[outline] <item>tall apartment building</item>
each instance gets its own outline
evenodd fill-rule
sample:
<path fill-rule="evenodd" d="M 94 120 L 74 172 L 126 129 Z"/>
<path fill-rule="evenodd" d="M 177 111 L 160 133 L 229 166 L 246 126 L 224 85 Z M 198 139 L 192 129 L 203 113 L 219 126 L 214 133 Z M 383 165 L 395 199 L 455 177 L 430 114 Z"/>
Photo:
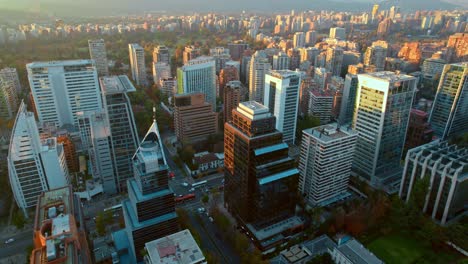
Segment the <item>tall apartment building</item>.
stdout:
<path fill-rule="evenodd" d="M 97 111 L 102 108 L 102 103 L 96 68 L 93 60 L 72 60 L 68 61 L 34 62 L 26 65 L 27 67 L 28 77 L 36 111 L 40 123 L 51 123 L 59 127 L 68 124 L 78 126 L 77 112 Z"/>
<path fill-rule="evenodd" d="M 200 49 L 193 46 L 187 46 L 184 48 L 183 55 L 183 64 L 187 64 L 188 62 L 197 58 L 200 56 L 201 56 L 201 51 Z"/>
<path fill-rule="evenodd" d="M 252 56 L 250 55 L 246 55 L 241 57 L 241 64 L 240 79 L 244 84 L 249 85 L 250 77 L 250 67 Z"/>
<path fill-rule="evenodd" d="M 308 204 L 312 206 L 326 206 L 350 195 L 347 190 L 352 165 L 355 147 L 357 139 L 357 132 L 353 131 L 350 127 L 341 127 L 336 123 L 303 130 L 300 159 L 299 160 L 300 179 L 299 180 L 299 190 L 304 196 Z"/>
<path fill-rule="evenodd" d="M 95 61 L 96 68 L 99 76 L 105 76 L 109 75 L 109 72 L 107 58 L 107 54 L 105 45 L 105 41 L 102 39 L 97 39 L 93 40 L 88 40 L 89 51 L 90 53 L 90 58 Z"/>
<path fill-rule="evenodd" d="M 415 109 L 411 109 L 410 118 L 408 125 L 407 133 L 406 138 L 404 150 L 404 154 L 405 156 L 408 150 L 428 143 L 432 141 L 433 136 L 434 132 L 431 127 L 431 126 L 428 122 L 429 114 L 423 111 Z"/>
<path fill-rule="evenodd" d="M 306 32 L 306 34 L 305 41 L 306 45 L 311 45 L 311 46 L 315 45 L 315 44 L 317 41 L 318 35 L 316 31 L 310 31 Z"/>
<path fill-rule="evenodd" d="M 209 136 L 218 133 L 218 117 L 216 112 L 213 112 L 211 104 L 205 101 L 203 93 L 193 93 L 191 94 L 180 94 L 174 96 L 174 118 L 175 134 L 180 142 L 185 141 L 195 142 L 197 141 L 204 140 Z"/>
<path fill-rule="evenodd" d="M 301 54 L 301 62 L 309 61 L 313 66 L 315 63 L 315 61 L 320 51 L 318 48 L 312 47 L 307 47 L 309 48 L 304 48 L 300 50 Z"/>
<path fill-rule="evenodd" d="M 177 92 L 177 79 L 172 77 L 170 78 L 161 79 L 159 82 L 159 86 L 163 94 L 164 94 L 170 98 L 174 96 Z"/>
<path fill-rule="evenodd" d="M 155 84 L 157 84 L 159 83 L 161 79 L 165 79 L 170 78 L 172 77 L 171 70 L 171 66 L 168 64 L 164 62 L 153 62 L 152 65 L 153 79 Z"/>
<path fill-rule="evenodd" d="M 274 55 L 273 58 L 273 65 L 272 69 L 275 70 L 288 70 L 290 67 L 290 59 L 288 55 L 287 57 L 287 54 L 283 52 L 279 52 L 279 53 Z"/>
<path fill-rule="evenodd" d="M 76 263 L 91 264 L 92 260 L 87 239 L 87 233 L 85 229 L 84 220 L 83 209 L 80 205 L 80 198 L 74 194 L 70 185 L 63 187 L 43 192 L 39 195 L 36 210 L 36 217 L 34 218 L 33 241 L 33 248 L 30 261 L 32 263 L 55 263 L 59 264 L 66 263 Z"/>
<path fill-rule="evenodd" d="M 48 138 L 41 140 L 39 134 L 38 128 L 33 113 L 27 111 L 26 106 L 23 101 L 19 108 L 12 131 L 11 139 L 7 159 L 10 184 L 16 202 L 19 208 L 21 208 L 26 216 L 26 209 L 32 207 L 36 206 L 38 196 L 44 191 L 68 185 L 70 181 L 64 153 L 62 145 L 57 143 L 56 138 Z"/>
<path fill-rule="evenodd" d="M 443 139 L 468 132 L 468 63 L 460 63 L 458 64 L 450 64 L 445 66 L 441 77 L 430 115 L 429 120 L 436 136 Z"/>
<path fill-rule="evenodd" d="M 224 143 L 225 159 L 224 163 L 225 173 L 225 188 L 224 197 L 225 207 L 237 218 L 240 225 L 245 226 L 253 236 L 254 243 L 263 250 L 269 244 L 278 242 L 276 239 L 268 240 L 282 232 L 293 231 L 298 220 L 293 217 L 296 204 L 297 183 L 299 172 L 294 165 L 294 160 L 288 156 L 288 145 L 282 141 L 282 134 L 274 128 L 276 123 L 268 108 L 254 101 L 242 102 L 233 112 L 232 121 L 225 124 L 225 138 Z M 275 230 L 271 230 L 271 225 L 275 225 Z M 288 222 L 287 228 L 282 220 Z"/>
<path fill-rule="evenodd" d="M 239 73 L 238 69 L 234 66 L 226 66 L 220 71 L 219 76 L 219 97 L 224 98 L 225 88 L 228 83 L 232 81 L 238 81 L 239 79 Z"/>
<path fill-rule="evenodd" d="M 325 68 L 319 67 L 318 67 L 314 69 L 314 80 L 316 84 L 317 89 L 321 90 L 325 90 L 327 88 L 328 84 L 331 80 L 331 78 L 333 74 Z"/>
<path fill-rule="evenodd" d="M 331 47 L 327 49 L 326 54 L 326 61 L 325 68 L 329 71 L 334 75 L 339 76 L 341 73 L 343 63 L 343 59 L 344 53 L 343 49 L 338 47 Z"/>
<path fill-rule="evenodd" d="M 331 27 L 333 28 L 330 28 L 329 38 L 335 39 L 346 40 L 346 32 L 345 28 L 335 27 Z"/>
<path fill-rule="evenodd" d="M 386 18 L 378 24 L 377 34 L 378 38 L 384 38 L 390 34 L 392 33 L 393 24 L 394 24 L 392 20 L 388 18 Z"/>
<path fill-rule="evenodd" d="M 449 37 L 447 44 L 447 60 L 450 62 L 464 62 L 468 61 L 468 33 L 458 33 Z"/>
<path fill-rule="evenodd" d="M 415 77 L 389 72 L 375 72 L 377 73 L 361 74 L 357 76 L 359 81 L 352 127 L 359 133 L 355 157 L 353 165 L 356 173 L 370 182 L 371 185 L 377 188 L 383 189 L 388 192 L 394 192 L 398 184 L 395 180 L 401 173 L 400 166 L 410 113 L 411 109 L 417 81 Z"/>
<path fill-rule="evenodd" d="M 265 74 L 271 69 L 271 65 L 268 59 L 267 55 L 265 51 L 256 51 L 252 57 L 250 61 L 249 78 L 249 99 L 258 102 L 263 103 L 264 100 L 263 95 L 264 97 Z"/>
<path fill-rule="evenodd" d="M 21 89 L 19 82 L 18 75 L 16 69 L 10 68 L 5 68 L 0 71 L 0 118 L 8 120 L 14 117 L 16 112 L 19 105 L 18 98 L 18 94 Z"/>
<path fill-rule="evenodd" d="M 222 47 L 217 47 L 210 49 L 209 53 L 211 57 L 213 57 L 215 61 L 216 71 L 216 73 L 218 73 L 222 70 L 221 69 L 225 68 L 226 64 L 227 61 L 231 60 L 230 52 L 229 49 Z"/>
<path fill-rule="evenodd" d="M 167 163 L 163 148 L 162 141 L 158 128 L 156 120 L 154 118 L 153 123 L 146 134 L 132 159 L 134 170 L 134 178 L 128 179 L 128 199 L 122 202 L 122 206 L 125 225 L 125 229 L 114 233 L 114 237 L 126 236 L 130 244 L 129 253 L 132 263 L 143 261 L 143 250 L 146 243 L 177 232 L 180 229 L 175 210 L 174 194 L 168 184 L 168 173 L 169 167 Z M 119 241 L 114 241 L 118 245 Z"/>
<path fill-rule="evenodd" d="M 387 55 L 388 49 L 384 48 L 380 46 L 373 46 L 375 45 L 368 47 L 364 55 L 364 60 L 363 60 L 365 67 L 374 66 L 376 67 L 376 71 L 383 71 L 385 67 L 385 63 Z"/>
<path fill-rule="evenodd" d="M 243 43 L 243 41 L 236 41 L 238 42 L 228 43 L 228 47 L 232 59 L 237 61 L 241 59 L 245 50 L 246 50 L 250 47 L 249 46 L 247 43 Z"/>
<path fill-rule="evenodd" d="M 342 101 L 340 110 L 339 119 L 339 123 L 342 125 L 347 124 L 352 122 L 355 105 L 358 86 L 358 73 L 363 73 L 363 70 L 355 73 L 349 73 L 345 76 L 345 80 L 344 84 Z"/>
<path fill-rule="evenodd" d="M 294 34 L 293 41 L 293 47 L 296 48 L 301 48 L 305 47 L 305 37 L 306 37 L 304 32 L 297 32 Z"/>
<path fill-rule="evenodd" d="M 290 59 L 289 69 L 292 70 L 296 70 L 300 68 L 301 56 L 301 49 L 297 48 L 292 48 L 287 50 L 287 54 Z"/>
<path fill-rule="evenodd" d="M 73 142 L 69 133 L 64 133 L 57 136 L 57 143 L 63 145 L 64 153 L 68 170 L 71 173 L 78 172 L 79 170 L 78 155 L 77 157 L 76 148 L 74 142 Z"/>
<path fill-rule="evenodd" d="M 378 21 L 378 14 L 379 6 L 378 4 L 374 4 L 371 14 L 372 23 L 376 23 L 374 22 Z"/>
<path fill-rule="evenodd" d="M 213 58 L 211 57 L 202 56 L 195 59 L 191 60 L 177 70 L 178 89 L 178 93 L 182 94 L 198 92 L 205 94 L 206 101 L 212 105 L 213 109 L 216 109 L 216 75 L 215 62 Z"/>
<path fill-rule="evenodd" d="M 226 85 L 224 89 L 224 120 L 223 118 L 224 123 L 230 122 L 232 119 L 232 110 L 237 108 L 237 107 L 241 101 L 242 89 L 242 83 L 239 81 L 231 81 L 226 84 Z"/>
<path fill-rule="evenodd" d="M 425 59 L 421 68 L 421 72 L 424 79 L 433 81 L 435 80 L 439 80 L 443 72 L 443 70 L 446 64 L 446 61 L 442 59 L 430 58 L 426 59 Z"/>
<path fill-rule="evenodd" d="M 129 54 L 131 71 L 132 75 L 132 80 L 136 82 L 137 85 L 143 86 L 147 86 L 148 84 L 146 69 L 145 62 L 145 57 L 144 50 L 139 44 L 133 43 L 128 45 L 129 49 Z"/>
<path fill-rule="evenodd" d="M 328 90 L 313 90 L 309 92 L 308 114 L 313 116 L 319 118 L 321 125 L 328 124 L 331 120 L 334 101 L 334 93 Z"/>
<path fill-rule="evenodd" d="M 126 183 L 127 179 L 133 177 L 133 169 L 131 159 L 139 144 L 139 140 L 131 103 L 128 94 L 137 91 L 126 75 L 105 77 L 100 78 L 100 82 L 103 95 L 105 111 L 106 110 L 110 128 L 110 138 L 112 146 L 112 157 L 114 161 L 115 167 L 114 167 L 117 186 L 117 191 L 121 192 L 126 190 Z"/>
<path fill-rule="evenodd" d="M 466 204 L 467 185 L 468 177 L 468 149 L 464 148 L 460 148 L 455 145 L 450 145 L 444 141 L 437 140 L 432 142 L 409 150 L 406 156 L 404 169 L 400 184 L 399 197 L 408 202 L 412 197 L 415 185 L 423 179 L 429 181 L 429 186 L 422 210 L 438 223 L 442 225 L 446 225 L 456 220 L 459 216 L 466 215 L 467 211 Z"/>
<path fill-rule="evenodd" d="M 165 63 L 169 65 L 171 61 L 169 49 L 166 46 L 160 45 L 156 47 L 155 47 L 153 51 L 153 62 L 156 63 Z"/>
<path fill-rule="evenodd" d="M 301 82 L 301 74 L 298 72 L 287 70 L 283 70 L 281 71 L 271 71 L 266 74 L 265 78 L 264 99 L 265 105 L 276 118 L 276 124 L 275 128 L 283 134 L 283 141 L 289 144 L 294 144 L 296 136 L 297 117 L 298 111 L 300 86 Z"/>

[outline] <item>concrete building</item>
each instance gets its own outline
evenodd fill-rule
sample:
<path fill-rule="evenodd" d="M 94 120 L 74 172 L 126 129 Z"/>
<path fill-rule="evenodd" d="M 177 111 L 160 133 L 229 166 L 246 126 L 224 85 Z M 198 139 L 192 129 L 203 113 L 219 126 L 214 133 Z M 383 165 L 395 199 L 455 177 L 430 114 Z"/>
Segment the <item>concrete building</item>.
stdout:
<path fill-rule="evenodd" d="M 311 46 L 315 45 L 315 44 L 317 41 L 318 35 L 316 31 L 310 31 L 306 32 L 306 34 L 305 41 L 306 45 L 311 45 Z"/>
<path fill-rule="evenodd" d="M 294 71 L 300 68 L 301 58 L 301 49 L 299 48 L 292 48 L 287 50 L 287 54 L 290 59 L 289 69 Z"/>
<path fill-rule="evenodd" d="M 249 46 L 248 44 L 243 42 L 244 41 L 235 41 L 237 42 L 228 43 L 228 47 L 232 59 L 237 61 L 241 59 L 245 50 L 246 50 L 250 47 Z"/>
<path fill-rule="evenodd" d="M 175 134 L 180 142 L 187 141 L 194 142 L 207 139 L 208 136 L 218 133 L 218 118 L 217 113 L 212 111 L 212 107 L 210 103 L 206 102 L 202 93 L 194 93 L 190 94 L 174 95 L 174 118 Z"/>
<path fill-rule="evenodd" d="M 216 71 L 216 73 L 218 73 L 226 66 L 226 62 L 231 60 L 231 57 L 229 53 L 230 52 L 229 49 L 222 47 L 216 47 L 211 49 L 210 49 L 209 53 L 211 57 L 213 57 L 215 61 Z"/>
<path fill-rule="evenodd" d="M 226 66 L 220 71 L 219 76 L 219 93 L 218 97 L 224 98 L 225 89 L 227 84 L 232 81 L 238 81 L 239 79 L 239 73 L 238 69 L 234 66 Z"/>
<path fill-rule="evenodd" d="M 350 124 L 353 118 L 357 92 L 358 86 L 358 78 L 357 74 L 348 73 L 345 78 L 344 86 L 343 91 L 343 96 L 340 110 L 339 119 L 339 123 L 342 125 L 346 124 Z"/>
<path fill-rule="evenodd" d="M 271 71 L 267 73 L 265 77 L 264 100 L 265 105 L 276 118 L 276 129 L 283 134 L 283 141 L 289 144 L 294 144 L 296 136 L 297 117 L 298 111 L 300 86 L 301 82 L 301 74 L 297 72 L 288 70 L 284 70 L 280 71 Z"/>
<path fill-rule="evenodd" d="M 325 68 L 320 67 L 316 67 L 314 70 L 314 79 L 316 86 L 316 88 L 320 90 L 324 90 L 327 88 L 328 84 L 330 81 L 332 76 L 332 72 L 329 71 Z"/>
<path fill-rule="evenodd" d="M 224 143 L 225 158 L 224 162 L 225 174 L 225 185 L 224 198 L 225 206 L 237 220 L 239 224 L 249 231 L 249 235 L 256 246 L 262 251 L 270 249 L 284 243 L 281 233 L 293 234 L 302 229 L 303 223 L 294 213 L 296 204 L 297 180 L 299 172 L 294 166 L 294 160 L 288 156 L 288 145 L 282 142 L 282 134 L 275 129 L 276 119 L 271 114 L 268 108 L 254 101 L 242 102 L 233 112 L 232 121 L 225 124 Z"/>
<path fill-rule="evenodd" d="M 272 69 L 275 70 L 288 70 L 290 67 L 290 59 L 288 55 L 287 57 L 287 54 L 283 52 L 279 52 L 279 53 L 273 56 L 273 65 Z"/>
<path fill-rule="evenodd" d="M 299 165 L 300 174 L 299 183 L 299 189 L 310 206 L 326 206 L 350 195 L 347 191 L 357 137 L 357 133 L 349 127 L 341 127 L 336 123 L 303 130 L 301 150 Z"/>
<path fill-rule="evenodd" d="M 231 121 L 232 119 L 232 110 L 237 108 L 237 107 L 242 100 L 241 101 L 242 95 L 242 83 L 239 81 L 232 81 L 228 82 L 224 89 L 224 117 L 223 121 L 226 123 Z"/>
<path fill-rule="evenodd" d="M 301 48 L 305 47 L 305 37 L 306 37 L 304 32 L 297 32 L 294 34 L 293 41 L 293 47 L 296 48 Z"/>
<path fill-rule="evenodd" d="M 334 101 L 334 93 L 328 90 L 312 90 L 309 94 L 308 114 L 320 119 L 320 124 L 325 125 L 323 124 L 328 124 L 331 120 Z"/>
<path fill-rule="evenodd" d="M 456 135 L 460 135 L 464 133 L 468 132 L 468 63 L 461 63 L 459 64 L 450 64 L 445 66 L 441 77 L 430 115 L 429 120 L 436 136 L 443 139 Z"/>
<path fill-rule="evenodd" d="M 164 62 L 153 62 L 152 65 L 153 79 L 155 84 L 157 84 L 159 83 L 161 79 L 167 79 L 172 77 L 170 64 L 168 64 Z"/>
<path fill-rule="evenodd" d="M 457 33 L 449 37 L 447 44 L 447 58 L 448 62 L 452 63 L 457 62 L 464 62 L 468 61 L 468 33 Z"/>
<path fill-rule="evenodd" d="M 256 51 L 252 57 L 250 61 L 249 76 L 249 100 L 257 101 L 258 102 L 263 103 L 264 99 L 265 74 L 271 69 L 271 65 L 268 59 L 267 55 L 265 51 Z"/>
<path fill-rule="evenodd" d="M 195 47 L 196 46 L 187 46 L 184 48 L 183 55 L 183 63 L 184 65 L 188 63 L 188 62 L 197 58 L 200 56 L 201 56 L 201 51 L 200 49 Z"/>
<path fill-rule="evenodd" d="M 421 71 L 423 79 L 432 81 L 439 80 L 443 72 L 443 70 L 446 64 L 446 61 L 442 59 L 428 58 L 429 59 L 425 59 L 421 68 Z"/>
<path fill-rule="evenodd" d="M 19 82 L 18 75 L 16 69 L 10 68 L 5 68 L 0 71 L 0 118 L 7 120 L 12 119 L 15 115 L 16 112 L 19 105 L 18 98 L 18 94 L 22 88 L 19 86 Z"/>
<path fill-rule="evenodd" d="M 405 156 L 408 150 L 428 143 L 432 141 L 433 135 L 433 131 L 430 124 L 428 122 L 429 114 L 423 111 L 415 109 L 411 109 L 410 118 L 408 125 L 404 151 Z"/>
<path fill-rule="evenodd" d="M 153 62 L 156 63 L 165 63 L 169 65 L 170 65 L 171 59 L 169 50 L 166 46 L 162 45 L 158 45 L 160 46 L 155 47 L 153 53 Z"/>
<path fill-rule="evenodd" d="M 331 251 L 329 251 L 330 254 L 334 263 L 341 264 L 384 264 L 384 262 L 378 258 L 358 241 L 354 238 L 344 237 L 339 240 L 336 247 Z"/>
<path fill-rule="evenodd" d="M 418 182 L 423 180 L 427 181 L 429 185 L 422 209 L 428 215 L 437 222 L 442 225 L 446 225 L 456 220 L 467 213 L 466 202 L 468 175 L 468 149 L 464 148 L 460 148 L 455 145 L 450 145 L 444 141 L 437 140 L 432 142 L 409 150 L 406 156 L 404 169 L 401 181 L 399 195 L 404 201 L 409 202 L 412 197 L 412 193 Z"/>
<path fill-rule="evenodd" d="M 137 85 L 142 86 L 148 86 L 147 74 L 146 71 L 145 58 L 144 49 L 138 44 L 133 43 L 128 45 L 129 49 L 130 67 L 131 67 L 132 79 Z"/>
<path fill-rule="evenodd" d="M 107 54 L 105 45 L 105 41 L 102 39 L 97 39 L 93 40 L 88 40 L 89 51 L 90 53 L 90 58 L 95 61 L 96 68 L 99 76 L 105 76 L 109 75 L 108 63 L 107 58 Z"/>
<path fill-rule="evenodd" d="M 56 138 L 40 139 L 38 128 L 33 113 L 27 111 L 26 106 L 22 101 L 19 108 L 12 131 L 7 160 L 10 184 L 14 198 L 19 208 L 21 208 L 26 216 L 26 209 L 36 206 L 38 196 L 44 191 L 65 186 L 70 183 L 66 161 L 62 145 L 57 143 Z"/>
<path fill-rule="evenodd" d="M 343 60 L 344 52 L 342 48 L 336 47 L 331 47 L 327 49 L 326 54 L 326 61 L 325 68 L 333 74 L 331 75 L 339 76 L 341 75 Z"/>
<path fill-rule="evenodd" d="M 373 186 L 391 193 L 396 191 L 399 184 L 397 180 L 401 174 L 400 166 L 410 113 L 416 88 L 416 78 L 411 76 L 393 73 L 394 72 L 375 72 L 377 73 L 362 74 L 358 75 L 359 83 L 357 93 L 352 127 L 359 133 L 353 168 L 357 175 L 364 178 Z"/>
<path fill-rule="evenodd" d="M 378 71 L 383 71 L 385 67 L 385 63 L 387 55 L 388 49 L 384 48 L 380 46 L 376 46 L 372 46 L 367 48 L 367 49 L 364 55 L 364 61 L 363 59 L 364 66 L 368 67 L 371 66 L 375 66 L 377 72 Z"/>
<path fill-rule="evenodd" d="M 329 38 L 335 39 L 346 40 L 346 32 L 345 28 L 335 27 L 331 27 L 333 28 L 330 28 Z"/>
<path fill-rule="evenodd" d="M 186 229 L 181 231 L 158 239 L 145 244 L 145 249 L 147 253 L 144 258 L 146 264 L 206 264 L 207 262 L 201 250 L 188 229 Z"/>
<path fill-rule="evenodd" d="M 79 224 L 85 222 L 84 218 L 83 209 L 80 205 L 80 199 L 73 193 L 71 185 L 43 192 L 39 195 L 36 207 L 36 215 L 34 220 L 33 247 L 30 259 L 30 263 L 55 263 L 59 264 L 74 263 L 92 264 L 92 260 L 84 224 Z"/>
<path fill-rule="evenodd" d="M 97 111 L 103 108 L 97 73 L 95 65 L 92 60 L 71 60 L 68 61 L 34 62 L 26 65 L 31 90 L 37 115 L 40 123 L 51 123 L 59 127 L 68 124 L 78 127 L 77 112 Z"/>
<path fill-rule="evenodd" d="M 170 77 L 172 78 L 166 78 L 160 79 L 159 84 L 159 86 L 163 94 L 164 94 L 170 98 L 177 94 L 177 80 L 178 79 Z"/>
<path fill-rule="evenodd" d="M 178 90 L 179 94 L 193 93 L 199 92 L 205 94 L 205 100 L 210 103 L 214 111 L 216 108 L 216 78 L 215 60 L 211 57 L 202 56 L 195 59 L 191 60 L 177 70 Z"/>

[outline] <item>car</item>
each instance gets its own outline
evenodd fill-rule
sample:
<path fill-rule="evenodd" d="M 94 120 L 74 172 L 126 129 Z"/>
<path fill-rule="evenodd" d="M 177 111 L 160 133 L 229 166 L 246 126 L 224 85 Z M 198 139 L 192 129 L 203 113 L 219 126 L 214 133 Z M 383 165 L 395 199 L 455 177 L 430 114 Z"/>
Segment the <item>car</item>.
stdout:
<path fill-rule="evenodd" d="M 179 194 L 178 197 L 183 197 L 183 195 L 181 194 Z"/>
<path fill-rule="evenodd" d="M 189 189 L 189 192 L 194 192 L 195 190 L 196 189 L 193 188 Z"/>
<path fill-rule="evenodd" d="M 8 239 L 3 243 L 8 244 L 12 243 L 16 240 L 14 238 L 10 238 Z"/>
<path fill-rule="evenodd" d="M 214 220 L 210 215 L 209 220 L 210 222 L 214 222 Z"/>
<path fill-rule="evenodd" d="M 186 182 L 184 182 L 180 184 L 183 185 L 181 186 L 187 187 L 190 185 Z"/>
<path fill-rule="evenodd" d="M 199 213 L 203 213 L 207 210 L 203 207 L 201 207 L 197 209 Z"/>

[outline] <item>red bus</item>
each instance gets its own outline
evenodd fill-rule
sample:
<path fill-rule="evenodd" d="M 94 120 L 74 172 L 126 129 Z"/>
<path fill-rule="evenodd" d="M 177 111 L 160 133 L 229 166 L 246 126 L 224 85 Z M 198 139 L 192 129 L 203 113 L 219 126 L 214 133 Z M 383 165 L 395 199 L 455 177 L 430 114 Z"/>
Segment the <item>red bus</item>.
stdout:
<path fill-rule="evenodd" d="M 175 200 L 176 203 L 182 203 L 182 202 L 191 200 L 195 199 L 195 194 L 191 193 L 193 194 L 188 194 L 181 197 L 176 197 Z"/>

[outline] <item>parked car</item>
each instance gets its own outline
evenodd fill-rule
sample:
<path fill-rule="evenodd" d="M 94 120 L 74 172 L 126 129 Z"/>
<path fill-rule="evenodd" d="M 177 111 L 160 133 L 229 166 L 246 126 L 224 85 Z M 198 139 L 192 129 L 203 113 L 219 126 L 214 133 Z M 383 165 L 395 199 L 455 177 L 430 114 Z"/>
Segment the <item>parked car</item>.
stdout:
<path fill-rule="evenodd" d="M 187 187 L 190 185 L 186 182 L 184 182 L 180 184 L 183 185 L 181 186 Z"/>
<path fill-rule="evenodd" d="M 8 239 L 3 243 L 8 244 L 12 243 L 16 240 L 14 238 L 10 238 Z"/>
<path fill-rule="evenodd" d="M 203 213 L 207 210 L 203 207 L 201 207 L 197 209 L 199 213 Z"/>
<path fill-rule="evenodd" d="M 210 222 L 214 222 L 214 220 L 210 215 L 209 220 Z"/>

